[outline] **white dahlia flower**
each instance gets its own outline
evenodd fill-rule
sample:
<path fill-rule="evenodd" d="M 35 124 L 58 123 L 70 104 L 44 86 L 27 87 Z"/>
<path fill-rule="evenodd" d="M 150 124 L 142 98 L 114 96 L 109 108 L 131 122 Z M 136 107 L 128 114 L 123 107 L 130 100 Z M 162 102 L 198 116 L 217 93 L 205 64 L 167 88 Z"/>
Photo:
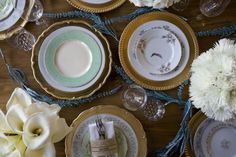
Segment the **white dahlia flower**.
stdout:
<path fill-rule="evenodd" d="M 190 88 L 190 96 L 194 106 L 199 109 L 203 112 L 209 117 L 221 121 L 225 121 L 234 118 L 236 114 L 236 46 L 232 40 L 222 39 L 211 49 L 204 53 L 203 53 L 193 62 L 191 72 L 192 70 L 192 75 L 190 79 L 191 83 Z"/>
<path fill-rule="evenodd" d="M 160 8 L 167 8 L 171 6 L 175 3 L 179 2 L 181 0 L 130 0 L 130 2 L 134 3 L 135 6 L 141 7 L 145 6 L 150 7 L 162 9 Z"/>

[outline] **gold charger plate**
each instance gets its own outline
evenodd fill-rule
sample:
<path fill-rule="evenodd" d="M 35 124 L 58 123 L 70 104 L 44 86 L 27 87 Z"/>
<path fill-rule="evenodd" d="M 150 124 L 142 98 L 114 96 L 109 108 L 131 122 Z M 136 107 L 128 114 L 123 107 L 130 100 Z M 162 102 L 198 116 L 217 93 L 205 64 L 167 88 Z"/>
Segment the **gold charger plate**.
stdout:
<path fill-rule="evenodd" d="M 32 51 L 31 64 L 31 66 L 33 73 L 34 78 L 43 90 L 47 93 L 57 98 L 62 99 L 78 99 L 88 97 L 95 93 L 95 92 L 101 88 L 101 87 L 106 81 L 111 71 L 112 61 L 112 56 L 109 44 L 107 40 L 100 32 L 93 28 L 92 27 L 91 25 L 86 22 L 77 20 L 65 20 L 67 21 L 58 22 L 52 25 L 43 32 L 39 37 Z M 38 64 L 38 53 L 41 45 L 46 37 L 51 33 L 56 30 L 66 26 L 82 26 L 82 27 L 87 29 L 94 33 L 100 40 L 102 43 L 104 47 L 105 53 L 105 67 L 100 78 L 97 81 L 97 82 L 90 87 L 82 91 L 76 92 L 66 92 L 58 90 L 50 86 L 43 77 L 40 71 Z"/>
<path fill-rule="evenodd" d="M 206 119 L 208 118 L 200 111 L 198 111 L 191 119 L 188 126 L 189 126 L 190 132 L 191 137 L 189 138 L 192 138 L 192 141 L 197 130 L 199 125 Z M 195 155 L 193 151 L 192 149 L 191 151 L 191 146 L 188 144 L 187 143 L 185 154 L 186 157 L 195 157 Z"/>
<path fill-rule="evenodd" d="M 189 78 L 190 68 L 193 61 L 198 55 L 199 51 L 198 43 L 195 34 L 191 28 L 187 23 L 177 16 L 173 14 L 165 12 L 151 12 L 153 13 L 148 13 L 140 16 L 135 19 L 129 23 L 122 34 L 120 41 L 119 48 L 119 56 L 121 64 L 128 76 L 138 84 L 146 88 L 153 90 L 166 90 L 174 88 L 181 84 L 183 81 Z M 161 20 L 166 21 L 172 23 L 181 29 L 185 35 L 189 43 L 190 49 L 190 56 L 187 64 L 182 72 L 177 76 L 171 79 L 163 81 L 157 81 L 149 80 L 140 75 L 133 69 L 128 56 L 128 46 L 129 40 L 133 33 L 139 26 L 143 24 L 151 21 L 155 21 L 156 20 Z"/>
<path fill-rule="evenodd" d="M 67 136 L 65 140 L 65 147 L 66 157 L 73 157 L 71 152 L 72 144 L 71 142 L 73 138 L 77 127 L 86 119 L 97 114 L 109 114 L 114 115 L 124 120 L 131 126 L 135 133 L 137 138 L 138 144 L 138 152 L 137 157 L 146 157 L 147 153 L 147 144 L 146 133 L 145 133 L 142 125 L 139 120 L 135 118 L 132 114 L 127 111 L 116 106 L 106 105 L 101 105 L 99 106 L 93 107 L 79 114 L 79 116 L 71 123 L 72 130 Z"/>
<path fill-rule="evenodd" d="M 84 2 L 80 0 L 67 0 L 67 2 L 71 5 L 76 8 L 87 12 L 100 13 L 109 11 L 114 9 L 122 5 L 126 0 L 113 0 L 110 2 L 102 4 L 92 4 Z"/>
<path fill-rule="evenodd" d="M 36 0 L 26 0 L 25 8 L 21 18 L 11 27 L 9 29 L 2 31 L 0 31 L 0 40 L 4 40 L 11 37 L 11 36 L 19 31 L 20 31 L 21 28 L 25 26 L 28 21 L 26 20 L 29 18 L 31 11 L 32 8 L 35 1 Z"/>

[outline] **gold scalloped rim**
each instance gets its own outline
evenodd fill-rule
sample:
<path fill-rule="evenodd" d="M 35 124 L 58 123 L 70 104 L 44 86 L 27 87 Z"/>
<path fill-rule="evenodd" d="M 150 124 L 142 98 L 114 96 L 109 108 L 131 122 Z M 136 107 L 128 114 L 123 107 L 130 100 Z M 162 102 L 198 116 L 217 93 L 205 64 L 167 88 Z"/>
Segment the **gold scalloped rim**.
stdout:
<path fill-rule="evenodd" d="M 100 32 L 94 28 L 88 23 L 84 21 L 78 20 L 67 20 L 59 22 L 53 24 L 43 31 L 41 35 L 38 38 L 35 45 L 39 44 L 38 43 L 39 41 L 45 38 L 45 33 L 46 33 L 51 29 L 54 27 L 59 26 L 65 24 L 81 24 L 85 25 L 99 34 L 99 38 L 101 39 L 102 38 L 106 44 L 107 50 L 105 48 L 105 51 L 108 51 L 107 54 L 108 55 L 106 61 L 104 62 L 108 62 L 108 67 L 105 67 L 104 71 L 103 72 L 107 70 L 106 74 L 101 74 L 104 75 L 105 75 L 102 81 L 98 83 L 96 83 L 88 89 L 92 88 L 94 89 L 90 91 L 89 94 L 81 95 L 81 93 L 79 92 L 74 92 L 74 95 L 72 96 L 59 96 L 56 92 L 50 91 L 40 80 L 37 76 L 37 72 L 35 68 L 34 67 L 36 63 L 37 65 L 37 61 L 33 60 L 35 59 L 35 48 L 36 46 L 32 49 L 31 63 L 31 67 L 33 74 L 33 76 L 36 81 L 45 92 L 54 97 L 60 99 L 69 99 L 67 100 L 79 99 L 88 97 L 92 95 L 104 85 L 111 72 L 112 66 L 112 55 L 109 43 L 107 39 L 103 36 L 101 32 Z M 58 90 L 54 88 L 54 90 L 58 91 Z M 66 95 L 67 92 L 64 92 L 65 94 Z M 96 87 L 96 88 L 94 87 L 95 85 Z M 64 91 L 59 91 L 62 92 Z"/>
<path fill-rule="evenodd" d="M 125 71 L 131 79 L 135 81 L 136 83 L 145 88 L 153 90 L 168 90 L 174 88 L 178 86 L 185 80 L 189 78 L 191 64 L 194 59 L 198 56 L 199 52 L 199 48 L 197 40 L 195 34 L 191 28 L 187 23 L 177 16 L 171 13 L 165 12 L 152 12 L 140 16 L 135 19 L 129 23 L 123 32 L 121 36 L 119 47 L 119 56 L 121 64 Z M 127 52 L 125 47 L 127 47 L 129 38 L 137 27 L 146 22 L 154 20 L 157 20 L 165 17 L 166 19 L 165 20 L 174 24 L 178 27 L 183 31 L 189 41 L 190 38 L 192 41 L 192 50 L 190 49 L 190 57 L 191 59 L 191 54 L 194 55 L 191 62 L 189 58 L 189 60 L 187 64 L 182 73 L 177 76 L 176 77 L 169 80 L 163 81 L 154 81 L 146 79 L 140 75 L 133 69 L 131 65 L 129 65 L 129 62 L 126 55 Z M 182 77 L 178 80 L 176 81 L 175 79 L 180 76 Z M 179 23 L 179 24 L 178 26 L 175 22 Z M 166 85 L 162 86 L 164 82 Z M 191 48 L 191 42 L 190 44 L 190 48 Z M 179 26 L 182 25 L 182 28 Z M 186 35 L 187 31 L 188 35 Z M 183 74 L 184 72 L 185 70 L 185 74 Z M 154 85 L 151 84 L 156 84 Z"/>
<path fill-rule="evenodd" d="M 24 19 L 22 18 L 21 18 L 11 27 L 13 27 L 15 28 L 9 31 L 10 28 L 6 30 L 2 31 L 0 31 L 0 40 L 4 40 L 11 37 L 13 35 L 17 32 L 23 27 L 27 24 L 28 21 Z M 31 11 L 32 7 L 29 6 L 33 6 L 33 5 L 35 1 L 36 0 L 28 0 L 29 1 L 29 5 L 26 15 L 26 19 L 30 16 Z M 27 2 L 27 0 L 25 1 Z"/>
<path fill-rule="evenodd" d="M 116 106 L 106 105 L 100 105 L 91 108 L 80 113 L 78 117 L 72 122 L 71 127 L 73 128 L 71 132 L 66 136 L 65 143 L 65 149 L 66 157 L 73 157 L 71 153 L 70 148 L 72 148 L 71 144 L 76 128 L 86 119 L 91 116 L 98 114 L 111 114 L 119 117 L 126 121 L 132 128 L 134 131 L 136 135 L 138 142 L 138 152 L 137 157 L 146 157 L 147 155 L 147 141 L 146 134 L 140 121 L 132 114 L 124 109 L 121 108 Z"/>
<path fill-rule="evenodd" d="M 190 130 L 191 137 L 193 138 L 196 132 L 198 127 L 207 117 L 200 111 L 198 111 L 191 119 L 189 122 L 188 126 Z M 185 157 L 195 157 L 194 153 L 191 149 L 189 144 L 186 145 L 185 153 Z"/>
<path fill-rule="evenodd" d="M 68 3 L 74 7 L 83 11 L 87 12 L 98 13 L 102 13 L 110 11 L 117 8 L 123 4 L 126 0 L 114 0 L 111 2 L 109 2 L 109 5 L 104 4 L 100 5 L 91 4 L 83 2 L 78 1 L 78 0 L 74 2 L 72 1 L 74 0 L 67 0 Z M 98 6 L 100 7 L 95 7 Z"/>

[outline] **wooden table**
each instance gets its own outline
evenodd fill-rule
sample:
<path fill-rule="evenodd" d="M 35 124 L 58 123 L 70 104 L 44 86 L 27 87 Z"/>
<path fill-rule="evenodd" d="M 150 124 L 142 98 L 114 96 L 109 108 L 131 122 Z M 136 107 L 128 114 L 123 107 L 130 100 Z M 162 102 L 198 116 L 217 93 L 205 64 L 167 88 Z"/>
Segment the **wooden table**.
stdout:
<path fill-rule="evenodd" d="M 147 135 L 149 157 L 153 157 L 154 156 L 153 152 L 168 143 L 177 133 L 181 119 L 182 109 L 174 104 L 167 107 L 166 113 L 163 119 L 157 122 L 148 122 L 140 113 L 136 112 L 133 113 L 142 123 Z M 185 17 L 188 19 L 190 24 L 195 32 L 229 24 L 236 23 L 236 1 L 232 1 L 230 5 L 223 14 L 214 18 L 206 18 L 200 21 L 196 21 L 196 17 L 199 13 L 199 0 L 192 0 L 188 8 L 183 12 L 177 12 L 169 9 L 169 11 Z M 29 52 L 24 52 L 14 49 L 6 41 L 0 42 L 0 46 L 5 52 L 7 61 L 15 67 L 21 68 L 25 72 L 32 87 L 37 90 L 43 92 L 34 80 L 32 75 L 30 59 L 31 53 Z M 121 96 L 121 92 L 120 92 L 112 96 L 100 99 L 88 104 L 84 104 L 78 107 L 69 107 L 61 109 L 60 115 L 65 118 L 69 124 L 83 111 L 92 107 L 93 106 L 101 104 L 106 105 L 114 105 L 122 107 L 120 96 Z M 0 104 L 6 104 L 14 88 L 18 85 L 10 79 L 6 68 L 2 60 L 0 60 Z M 54 12 L 76 10 L 64 0 L 44 0 L 45 12 Z M 133 11 L 135 7 L 127 1 L 124 5 L 110 12 L 101 15 L 105 18 L 114 17 L 127 14 Z M 213 43 L 220 38 L 215 37 L 207 37 L 203 38 L 199 38 L 200 52 L 202 52 L 212 47 Z M 118 49 L 113 39 L 109 37 L 108 38 L 112 46 L 113 59 L 118 62 Z M 56 145 L 57 153 L 57 157 L 65 157 L 64 146 L 64 141 L 62 141 Z M 112 80 L 120 78 L 113 73 L 110 76 L 107 82 L 101 90 L 107 89 L 115 85 Z M 38 35 L 43 30 L 31 23 L 32 24 L 27 24 L 26 29 Z M 128 22 L 112 26 L 120 34 Z M 176 89 L 167 91 L 170 95 L 175 96 L 176 94 Z M 185 99 L 189 98 L 186 90 L 184 95 Z M 5 110 L 5 105 L 1 105 L 1 109 Z"/>

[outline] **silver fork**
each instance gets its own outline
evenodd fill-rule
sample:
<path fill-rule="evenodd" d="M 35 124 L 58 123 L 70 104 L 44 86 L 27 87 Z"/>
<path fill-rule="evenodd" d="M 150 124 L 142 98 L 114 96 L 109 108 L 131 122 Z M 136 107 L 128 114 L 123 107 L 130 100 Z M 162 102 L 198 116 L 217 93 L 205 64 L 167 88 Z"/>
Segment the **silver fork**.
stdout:
<path fill-rule="evenodd" d="M 106 134 L 105 127 L 101 119 L 99 118 L 95 120 L 97 130 L 99 135 L 99 139 L 105 139 L 106 138 Z M 107 156 L 101 156 L 104 157 L 111 157 L 109 156 L 105 155 Z"/>
<path fill-rule="evenodd" d="M 106 137 L 106 132 L 105 127 L 101 119 L 99 117 L 98 122 L 100 129 L 102 139 L 105 139 Z"/>

